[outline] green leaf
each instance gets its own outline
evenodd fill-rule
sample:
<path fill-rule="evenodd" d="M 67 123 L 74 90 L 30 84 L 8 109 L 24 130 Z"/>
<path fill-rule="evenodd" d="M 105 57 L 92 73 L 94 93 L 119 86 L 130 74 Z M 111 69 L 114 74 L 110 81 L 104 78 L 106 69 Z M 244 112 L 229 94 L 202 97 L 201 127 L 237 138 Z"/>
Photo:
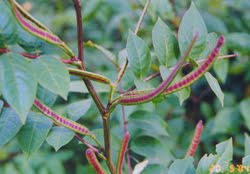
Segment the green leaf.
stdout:
<path fill-rule="evenodd" d="M 233 108 L 224 108 L 218 112 L 215 117 L 213 129 L 210 131 L 215 135 L 219 133 L 228 133 L 235 132 L 237 131 L 237 127 L 239 127 L 240 123 L 239 119 L 240 121 L 239 115 L 235 109 Z"/>
<path fill-rule="evenodd" d="M 64 165 L 63 167 L 63 162 L 57 159 L 52 159 L 54 160 L 49 160 L 47 161 L 47 165 L 46 165 L 48 168 L 50 172 L 48 173 L 59 174 L 63 174 L 67 173 L 65 171 Z"/>
<path fill-rule="evenodd" d="M 212 15 L 206 12 L 202 13 L 202 16 L 206 24 L 208 31 L 209 32 L 214 32 L 218 33 L 225 34 L 228 32 L 225 23 L 224 25 L 224 21 L 222 19 Z"/>
<path fill-rule="evenodd" d="M 10 8 L 5 1 L 0 1 L 0 22 L 0 46 L 7 44 L 14 44 L 16 41 L 16 36 L 17 38 L 16 31 L 16 22 L 13 15 L 12 14 Z"/>
<path fill-rule="evenodd" d="M 55 151 L 57 151 L 63 146 L 69 143 L 73 138 L 75 134 L 74 132 L 66 128 L 57 126 L 55 127 L 53 127 L 46 140 L 48 144 L 54 147 Z"/>
<path fill-rule="evenodd" d="M 71 120 L 76 121 L 82 117 L 89 109 L 91 105 L 92 101 L 91 99 L 86 99 L 88 100 L 82 100 L 77 102 L 71 103 L 71 104 L 67 106 L 67 112 L 68 116 Z"/>
<path fill-rule="evenodd" d="M 206 42 L 206 46 L 204 50 L 203 50 L 201 55 L 200 58 L 201 59 L 206 59 L 208 56 L 212 51 L 216 45 L 218 37 L 219 36 L 215 33 L 210 33 L 207 35 Z"/>
<path fill-rule="evenodd" d="M 131 134 L 131 137 L 143 135 L 146 135 L 151 136 L 157 139 L 161 139 L 163 135 L 164 136 L 168 136 L 168 134 L 167 130 L 168 126 L 166 122 L 159 117 L 161 116 L 144 111 L 137 111 L 130 115 L 128 119 L 127 124 L 128 129 Z"/>
<path fill-rule="evenodd" d="M 214 70 L 217 76 L 222 83 L 225 83 L 228 72 L 229 66 L 229 61 L 227 60 L 217 60 L 214 64 Z"/>
<path fill-rule="evenodd" d="M 33 64 L 36 70 L 36 74 L 38 81 L 41 85 L 49 90 L 54 93 L 58 94 L 64 98 L 65 99 L 67 99 L 67 95 L 69 90 L 70 78 L 68 71 L 67 71 L 65 66 L 60 61 L 53 57 L 46 56 L 42 56 L 42 57 L 33 61 Z"/>
<path fill-rule="evenodd" d="M 20 172 L 20 173 L 27 174 L 36 174 L 36 173 L 32 167 L 29 160 L 27 160 L 27 156 L 26 158 L 23 154 L 22 156 L 17 156 L 19 157 L 15 158 L 15 162 L 17 165 Z"/>
<path fill-rule="evenodd" d="M 152 38 L 154 49 L 156 53 L 158 59 L 161 64 L 168 67 L 172 66 L 175 62 L 178 55 L 178 46 L 177 41 L 175 37 L 169 27 L 159 18 L 158 19 L 152 31 Z"/>
<path fill-rule="evenodd" d="M 137 78 L 141 78 L 146 75 L 147 71 L 150 69 L 151 61 L 150 55 L 150 51 L 147 45 L 144 40 L 134 34 L 130 31 L 129 34 L 127 41 L 126 49 L 127 49 L 129 64 L 133 72 Z"/>
<path fill-rule="evenodd" d="M 250 165 L 250 155 L 246 156 L 242 159 L 242 165 L 247 166 L 249 167 Z"/>
<path fill-rule="evenodd" d="M 211 155 L 209 155 L 205 154 L 200 160 L 197 167 L 196 172 L 198 174 L 207 174 L 214 169 L 212 168 L 215 167 L 216 162 L 218 158 L 218 155 L 209 154 Z"/>
<path fill-rule="evenodd" d="M 221 89 L 219 84 L 216 78 L 215 78 L 208 72 L 206 72 L 205 75 L 207 81 L 209 85 L 218 98 L 223 108 L 224 104 L 224 94 Z"/>
<path fill-rule="evenodd" d="M 187 88 L 183 88 L 182 90 L 176 92 L 175 94 L 178 96 L 180 105 L 182 105 L 185 100 L 188 99 L 191 93 L 191 88 L 189 87 L 185 87 Z"/>
<path fill-rule="evenodd" d="M 193 163 L 194 160 L 193 157 L 187 156 L 183 159 L 178 159 L 173 162 L 170 167 L 168 171 L 168 174 L 195 174 L 195 169 Z"/>
<path fill-rule="evenodd" d="M 28 61 L 21 56 L 16 54 L 10 53 L 8 53 L 0 56 L 0 62 L 2 62 L 4 67 L 4 75 L 3 92 L 3 96 L 4 98 L 7 102 L 19 115 L 23 123 L 25 123 L 26 118 L 35 98 L 36 91 L 37 87 L 37 82 L 33 75 L 33 69 L 29 61 Z"/>
<path fill-rule="evenodd" d="M 178 33 L 179 49 L 180 47 L 181 54 L 185 54 L 184 53 L 188 46 L 191 41 L 196 33 L 198 32 L 199 34 L 198 38 L 190 54 L 190 57 L 194 59 L 196 59 L 200 56 L 206 45 L 207 33 L 206 25 L 205 24 L 200 14 L 196 8 L 194 3 L 193 2 L 188 10 L 187 10 L 182 19 Z"/>
<path fill-rule="evenodd" d="M 155 138 L 151 136 L 139 136 L 137 137 L 131 141 L 130 149 L 137 154 L 144 156 L 150 163 L 155 164 L 160 164 L 166 166 L 173 160 L 173 157 L 171 153 L 167 147 L 166 148 L 166 144 Z"/>
<path fill-rule="evenodd" d="M 22 127 L 22 123 L 18 115 L 13 109 L 9 108 L 4 108 L 1 114 L 0 115 L 0 148 L 11 140 L 18 132 L 21 128 Z"/>
<path fill-rule="evenodd" d="M 33 152 L 37 151 L 42 144 L 45 140 L 51 128 L 53 123 L 52 122 L 50 119 L 41 114 L 38 114 L 34 112 L 30 112 L 27 118 L 27 122 L 26 123 L 19 132 L 17 136 L 18 142 L 21 148 L 27 155 L 31 155 Z"/>
<path fill-rule="evenodd" d="M 70 86 L 69 90 L 70 92 L 81 93 L 88 93 L 88 90 L 85 85 L 83 81 L 75 80 L 77 81 L 72 81 L 70 82 Z M 110 90 L 109 86 L 108 86 L 105 84 L 100 83 L 96 83 L 95 86 L 96 91 L 99 93 L 106 93 L 110 92 Z"/>
<path fill-rule="evenodd" d="M 18 33 L 17 43 L 27 51 L 30 52 L 34 52 L 40 50 L 43 45 L 46 44 L 44 41 L 37 37 L 29 33 L 20 26 L 18 26 L 18 30 L 17 33 L 18 31 L 17 35 Z"/>
<path fill-rule="evenodd" d="M 50 107 L 53 106 L 53 105 L 55 102 L 57 98 L 57 95 L 51 92 L 40 85 L 38 85 L 37 92 L 37 98 L 41 101 L 46 105 Z"/>
<path fill-rule="evenodd" d="M 158 16 L 159 16 L 163 19 L 174 19 L 175 15 L 173 8 L 173 7 L 170 1 L 162 0 L 154 0 L 152 1 L 151 1 L 149 6 L 148 9 L 149 14 L 151 15 L 154 21 L 155 21 Z M 146 0 L 139 0 L 141 1 L 141 5 L 145 5 Z"/>
<path fill-rule="evenodd" d="M 245 121 L 244 123 L 250 131 L 250 119 L 249 115 L 250 111 L 250 106 L 249 108 L 250 104 L 250 98 L 243 100 L 240 104 L 240 110 L 241 114 L 243 117 Z"/>
<path fill-rule="evenodd" d="M 157 174 L 155 173 L 160 174 L 164 174 L 166 171 L 167 170 L 166 167 L 165 167 L 162 165 L 152 164 L 148 164 L 150 165 L 146 165 L 148 166 L 143 170 L 141 174 L 152 174 L 154 173 Z"/>
<path fill-rule="evenodd" d="M 245 150 L 245 154 L 243 155 L 247 156 L 250 155 L 250 138 L 248 134 L 246 132 L 245 135 L 245 146 L 244 144 Z"/>
<path fill-rule="evenodd" d="M 216 151 L 219 156 L 220 156 L 219 159 L 218 159 L 216 164 L 221 166 L 222 173 L 223 172 L 227 171 L 227 170 L 230 163 L 231 160 L 232 162 L 233 153 L 233 149 L 232 138 L 230 138 L 230 139 L 216 145 Z"/>
<path fill-rule="evenodd" d="M 217 154 L 216 155 L 210 154 L 209 157 L 206 153 L 199 162 L 196 171 L 196 173 L 199 174 L 216 173 L 216 170 L 222 172 L 226 172 L 228 169 L 233 156 L 233 151 L 232 140 L 230 137 L 230 139 L 220 143 L 216 145 L 216 150 Z"/>
<path fill-rule="evenodd" d="M 243 54 L 249 55 L 250 53 L 250 34 L 246 33 L 230 33 L 230 35 L 227 35 L 226 38 L 228 48 L 234 50 L 234 51 L 238 51 L 242 53 Z"/>
<path fill-rule="evenodd" d="M 137 90 L 153 90 L 154 89 L 149 83 L 142 81 L 144 80 L 138 79 L 134 79 L 134 83 L 136 87 Z"/>

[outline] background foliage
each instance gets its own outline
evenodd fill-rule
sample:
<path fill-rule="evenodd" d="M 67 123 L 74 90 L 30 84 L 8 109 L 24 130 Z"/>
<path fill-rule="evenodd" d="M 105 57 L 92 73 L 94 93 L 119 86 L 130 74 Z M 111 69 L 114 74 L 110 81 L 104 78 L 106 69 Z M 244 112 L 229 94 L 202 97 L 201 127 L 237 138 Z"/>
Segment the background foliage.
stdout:
<path fill-rule="evenodd" d="M 230 167 L 222 162 L 231 162 L 235 164 L 241 164 L 244 156 L 244 164 L 249 166 L 250 144 L 249 132 L 250 128 L 249 108 L 250 104 L 250 71 L 249 67 L 250 43 L 250 1 L 246 0 L 196 0 L 194 2 L 204 21 L 208 32 L 215 32 L 226 36 L 226 44 L 225 53 L 238 53 L 237 59 L 218 61 L 215 65 L 212 74 L 217 76 L 224 94 L 224 107 L 222 107 L 219 100 L 211 90 L 204 77 L 191 87 L 190 97 L 186 100 L 183 94 L 171 95 L 166 98 L 160 103 L 156 102 L 135 106 L 126 107 L 127 126 L 131 135 L 130 150 L 133 166 L 144 159 L 151 161 L 142 174 L 163 173 L 169 168 L 168 173 L 184 173 L 195 170 L 192 164 L 192 158 L 187 157 L 183 159 L 190 143 L 195 125 L 199 120 L 203 120 L 205 125 L 200 146 L 194 158 L 194 163 L 197 173 L 204 173 L 213 164 L 221 162 L 226 171 Z M 34 112 L 30 112 L 26 120 L 30 126 L 21 126 L 22 121 L 12 109 L 2 108 L 3 103 L 0 99 L 1 116 L 0 121 L 0 173 L 36 173 L 40 174 L 87 173 L 93 173 L 84 156 L 84 146 L 79 145 L 78 141 L 74 139 L 72 131 L 59 127 L 53 127 L 51 131 L 52 123 L 48 124 L 47 118 L 40 117 Z M 88 1 L 82 0 L 83 8 L 83 23 L 85 42 L 89 40 L 114 52 L 116 57 L 121 61 L 124 56 L 123 50 L 130 39 L 131 34 L 129 29 L 134 30 L 145 1 L 141 0 L 94 0 Z M 86 93 L 86 88 L 79 88 L 79 79 L 71 77 L 70 86 L 66 86 L 68 79 L 62 79 L 59 84 L 46 84 L 50 80 L 41 78 L 37 79 L 42 86 L 38 85 L 37 96 L 58 112 L 74 120 L 80 120 L 96 134 L 98 139 L 102 140 L 102 123 L 97 109 Z M 142 67 L 143 71 L 147 71 L 150 73 L 162 71 L 158 67 L 159 61 L 156 56 L 160 57 L 157 52 L 149 52 L 153 49 L 152 30 L 157 33 L 156 23 L 162 25 L 163 20 L 175 34 L 180 27 L 180 21 L 190 5 L 190 1 L 186 0 L 152 0 L 138 35 L 145 40 L 149 47 L 146 55 L 152 58 L 151 66 Z M 38 0 L 33 2 L 18 1 L 27 7 L 31 6 L 30 12 L 67 43 L 77 53 L 76 36 L 75 13 L 71 1 L 64 2 L 58 0 L 52 1 Z M 37 52 L 60 56 L 65 56 L 62 52 L 46 43 L 27 36 L 24 30 L 18 27 L 19 35 L 14 35 L 11 26 L 7 34 L 1 33 L 0 44 L 6 41 L 10 48 L 18 51 Z M 115 80 L 117 71 L 99 50 L 90 47 L 87 43 L 85 49 L 86 64 L 89 71 L 98 72 Z M 113 113 L 111 123 L 113 158 L 116 159 L 123 131 L 121 107 L 119 106 Z M 137 81 L 130 69 L 124 76 L 123 89 L 127 89 L 135 83 L 138 88 L 145 89 L 159 84 L 158 79 L 146 83 L 142 83 L 139 72 Z M 63 70 L 59 65 L 55 63 L 56 59 L 45 59 L 42 63 L 37 60 L 31 63 L 37 64 L 38 69 L 48 65 L 51 72 L 55 69 Z M 37 138 L 31 147 L 26 146 L 27 140 L 23 141 L 22 134 L 26 134 L 32 129 Z M 101 95 L 101 99 L 105 101 L 107 97 L 107 90 L 105 86 L 95 84 Z M 7 124 L 14 124 L 15 129 L 8 130 L 4 121 L 6 116 L 13 120 Z M 17 137 L 5 144 L 6 134 L 14 134 L 18 133 Z M 0 23 L 8 22 L 14 25 L 10 16 L 5 16 Z M 41 125 L 44 131 L 40 132 L 35 123 L 47 123 Z M 23 107 L 19 114 L 23 116 L 29 111 Z M 172 65 L 175 60 L 170 60 L 162 63 Z M 36 86 L 30 79 L 34 78 L 29 76 L 30 86 Z M 18 71 L 25 72 L 25 68 L 17 67 Z M 68 101 L 63 100 L 65 99 L 69 88 Z M 46 85 L 50 85 L 50 91 L 45 89 Z M 31 91 L 29 95 L 35 95 L 36 91 Z M 170 57 L 178 57 L 178 52 Z M 7 10 L 0 6 L 1 12 Z M 213 154 L 207 157 L 204 153 Z M 20 103 L 16 103 L 16 107 L 20 107 Z M 56 88 L 61 85 L 65 88 Z M 22 102 L 33 103 L 26 100 Z M 59 96 L 50 92 L 56 92 Z M 85 108 L 79 107 L 85 104 Z M 0 89 L 2 83 L 0 78 Z"/>

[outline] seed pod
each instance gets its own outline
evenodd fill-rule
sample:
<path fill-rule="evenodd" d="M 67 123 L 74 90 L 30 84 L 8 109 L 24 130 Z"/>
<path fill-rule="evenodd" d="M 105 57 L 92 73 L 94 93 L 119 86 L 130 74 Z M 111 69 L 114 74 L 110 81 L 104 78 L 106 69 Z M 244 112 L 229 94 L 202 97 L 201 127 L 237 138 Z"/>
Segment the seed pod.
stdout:
<path fill-rule="evenodd" d="M 61 116 L 50 109 L 50 108 L 43 104 L 37 99 L 35 99 L 34 104 L 40 111 L 53 120 L 58 125 L 62 125 L 62 126 L 70 129 L 80 134 L 85 135 L 93 136 L 88 129 L 84 126 L 71 120 Z"/>
<path fill-rule="evenodd" d="M 91 80 L 102 83 L 106 84 L 110 84 L 110 80 L 106 77 L 105 76 L 90 72 L 82 70 L 80 70 L 72 68 L 67 68 L 70 74 L 78 76 L 82 78 Z"/>
<path fill-rule="evenodd" d="M 208 71 L 214 62 L 217 56 L 218 56 L 219 50 L 224 43 L 224 36 L 220 36 L 218 40 L 217 39 L 217 44 L 215 48 L 213 49 L 211 53 L 203 64 L 195 70 L 187 75 L 180 81 L 169 86 L 163 93 L 163 95 L 166 95 L 174 92 L 186 87 L 190 85 L 199 79 L 204 73 Z"/>
<path fill-rule="evenodd" d="M 89 163 L 94 169 L 98 174 L 106 174 L 105 170 L 103 169 L 98 160 L 96 157 L 95 153 L 94 152 L 91 148 L 89 148 L 86 150 L 86 154 L 85 152 L 88 161 Z"/>
<path fill-rule="evenodd" d="M 74 55 L 72 51 L 66 45 L 63 41 L 62 41 L 55 35 L 51 32 L 41 27 L 37 22 L 35 23 L 30 20 L 27 20 L 19 10 L 20 8 L 17 7 L 17 2 L 16 4 L 15 0 L 9 0 L 10 3 L 12 8 L 12 11 L 14 15 L 19 23 L 25 30 L 43 40 L 45 40 L 45 41 L 58 46 L 66 52 L 70 57 L 74 57 Z M 29 17 L 28 19 L 30 19 Z M 26 16 L 27 18 L 27 15 Z"/>
<path fill-rule="evenodd" d="M 194 156 L 195 153 L 199 144 L 202 131 L 203 131 L 203 123 L 201 119 L 196 126 L 195 132 L 193 137 L 192 142 L 190 146 L 188 154 L 191 156 Z"/>
<path fill-rule="evenodd" d="M 121 144 L 118 156 L 118 159 L 116 171 L 117 174 L 122 174 L 122 167 L 124 158 L 128 145 L 130 137 L 130 136 L 129 132 L 126 132 L 123 139 L 122 144 Z"/>
<path fill-rule="evenodd" d="M 175 66 L 175 67 L 171 73 L 168 77 L 168 78 L 163 81 L 157 88 L 150 92 L 146 94 L 130 96 L 121 96 L 120 103 L 123 105 L 134 105 L 151 101 L 158 96 L 162 94 L 162 93 L 170 84 L 179 71 L 180 71 L 181 67 L 185 61 L 189 54 L 198 37 L 198 33 L 197 33 L 192 40 L 187 49 Z"/>

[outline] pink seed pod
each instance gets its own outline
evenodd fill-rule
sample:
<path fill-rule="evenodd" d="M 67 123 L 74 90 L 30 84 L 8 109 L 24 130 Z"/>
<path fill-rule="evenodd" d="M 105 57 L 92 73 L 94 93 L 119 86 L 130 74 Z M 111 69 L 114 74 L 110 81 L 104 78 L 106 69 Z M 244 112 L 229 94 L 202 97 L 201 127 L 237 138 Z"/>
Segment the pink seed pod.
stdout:
<path fill-rule="evenodd" d="M 88 129 L 84 126 L 78 123 L 64 117 L 56 113 L 48 107 L 43 104 L 37 99 L 35 99 L 34 104 L 41 112 L 50 118 L 54 120 L 55 124 L 60 125 L 61 125 L 74 131 L 75 132 L 76 132 L 83 135 L 88 135 L 92 136 L 92 135 Z"/>
<path fill-rule="evenodd" d="M 130 137 L 130 133 L 128 132 L 126 132 L 123 139 L 119 152 L 117 166 L 116 171 L 117 169 L 117 174 L 122 174 L 122 167 L 124 159 L 125 154 L 127 150 L 128 145 Z"/>
<path fill-rule="evenodd" d="M 43 39 L 51 43 L 60 45 L 64 43 L 56 36 L 51 33 L 50 33 L 35 26 L 25 20 L 15 6 L 14 4 L 14 13 L 18 21 L 26 30 Z"/>
<path fill-rule="evenodd" d="M 156 88 L 150 92 L 145 94 L 140 95 L 126 96 L 122 95 L 119 102 L 123 105 L 134 105 L 151 101 L 155 98 L 162 94 L 167 88 L 173 80 L 177 74 L 180 70 L 181 67 L 185 61 L 187 59 L 190 52 L 198 37 L 198 33 L 196 33 L 193 38 L 191 42 L 184 53 L 180 58 L 176 64 L 174 68 L 168 77 Z"/>
<path fill-rule="evenodd" d="M 186 87 L 190 85 L 200 78 L 205 72 L 207 72 L 214 62 L 219 53 L 219 50 L 223 44 L 224 44 L 225 40 L 224 36 L 220 36 L 217 41 L 217 43 L 215 47 L 210 54 L 206 60 L 202 65 L 192 72 L 188 74 L 180 81 L 169 86 L 163 93 L 163 95 L 169 94 Z"/>
<path fill-rule="evenodd" d="M 199 144 L 201 135 L 203 130 L 203 123 L 201 119 L 196 126 L 195 132 L 193 137 L 192 142 L 190 146 L 188 154 L 191 156 L 194 156 L 195 153 Z"/>
<path fill-rule="evenodd" d="M 85 153 L 86 156 L 89 163 L 98 174 L 106 174 L 105 170 L 103 169 L 98 160 L 96 157 L 95 152 L 90 148 L 88 148 Z"/>

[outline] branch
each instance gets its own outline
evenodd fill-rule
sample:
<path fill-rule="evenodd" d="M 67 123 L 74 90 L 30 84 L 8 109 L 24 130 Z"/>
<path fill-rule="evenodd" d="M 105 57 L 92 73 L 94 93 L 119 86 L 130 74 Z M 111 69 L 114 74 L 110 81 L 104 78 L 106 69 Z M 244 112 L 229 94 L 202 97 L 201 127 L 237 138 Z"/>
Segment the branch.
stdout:
<path fill-rule="evenodd" d="M 104 136 L 105 150 L 105 154 L 107 158 L 107 164 L 110 170 L 111 174 L 115 174 L 115 167 L 113 163 L 111 154 L 111 150 L 110 145 L 111 147 L 110 140 L 110 121 L 109 119 L 110 113 L 105 114 L 102 118 L 103 122 Z"/>
<path fill-rule="evenodd" d="M 151 0 L 147 0 L 146 4 L 145 5 L 141 15 L 137 24 L 136 28 L 134 32 L 134 33 L 136 36 L 139 30 L 144 17 L 146 13 L 146 12 Z"/>
<path fill-rule="evenodd" d="M 78 59 L 81 60 L 82 64 L 82 68 L 85 69 L 84 59 L 84 55 L 83 38 L 83 32 L 82 23 L 81 6 L 81 1 L 79 0 L 73 0 L 75 10 L 76 14 L 77 24 L 77 31 L 78 47 Z"/>
<path fill-rule="evenodd" d="M 93 150 L 94 152 L 98 154 L 98 156 L 104 160 L 107 160 L 105 156 L 102 154 L 100 150 L 102 149 L 102 148 L 99 150 L 93 146 L 93 145 L 89 143 L 80 136 L 81 135 L 75 134 L 75 138 L 76 138 L 84 144 L 89 148 Z"/>

